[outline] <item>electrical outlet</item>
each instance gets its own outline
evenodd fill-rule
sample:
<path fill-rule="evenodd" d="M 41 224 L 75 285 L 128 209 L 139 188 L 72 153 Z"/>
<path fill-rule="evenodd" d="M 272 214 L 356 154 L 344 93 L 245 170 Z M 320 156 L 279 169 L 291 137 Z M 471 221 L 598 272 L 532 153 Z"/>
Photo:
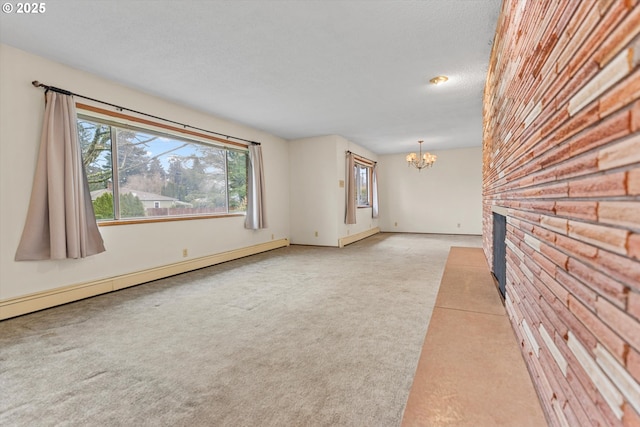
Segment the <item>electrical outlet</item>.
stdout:
<path fill-rule="evenodd" d="M 398 225 L 397 221 L 396 223 L 395 221 L 394 226 L 397 227 Z"/>
<path fill-rule="evenodd" d="M 187 257 L 188 255 L 188 249 L 186 248 L 185 247 L 182 251 L 182 255 L 183 257 Z"/>
<path fill-rule="evenodd" d="M 315 231 L 315 237 L 318 237 L 318 231 Z"/>
<path fill-rule="evenodd" d="M 271 235 L 271 240 L 274 240 L 274 234 Z"/>
<path fill-rule="evenodd" d="M 457 228 L 460 228 L 461 226 L 461 224 L 459 223 L 457 223 Z"/>

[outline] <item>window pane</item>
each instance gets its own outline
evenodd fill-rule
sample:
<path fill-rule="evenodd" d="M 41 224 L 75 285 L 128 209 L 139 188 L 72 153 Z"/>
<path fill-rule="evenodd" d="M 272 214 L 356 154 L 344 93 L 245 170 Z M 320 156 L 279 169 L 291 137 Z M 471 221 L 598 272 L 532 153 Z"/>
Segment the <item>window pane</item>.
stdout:
<path fill-rule="evenodd" d="M 228 177 L 229 211 L 230 212 L 246 212 L 246 189 L 248 156 L 246 152 L 227 150 Z"/>
<path fill-rule="evenodd" d="M 195 143 L 166 136 L 159 136 L 149 133 L 124 129 L 117 130 L 118 161 L 118 174 L 120 201 L 120 218 L 129 218 L 147 216 L 172 216 L 223 213 L 227 213 L 226 150 L 208 145 Z"/>
<path fill-rule="evenodd" d="M 357 204 L 361 206 L 365 205 L 369 205 L 369 168 L 361 165 L 356 165 L 356 170 L 357 200 Z"/>
<path fill-rule="evenodd" d="M 79 119 L 77 123 L 79 140 L 81 147 L 84 166 L 88 181 L 95 214 L 97 220 L 114 219 L 113 197 L 111 192 L 112 182 L 111 139 L 111 131 L 110 126 L 87 120 Z"/>
<path fill-rule="evenodd" d="M 85 166 L 97 219 L 102 220 L 170 216 L 207 215 L 231 212 L 236 213 L 246 211 L 247 152 L 219 147 L 154 131 L 123 127 L 97 119 L 80 117 L 78 121 L 78 132 Z M 118 203 L 114 203 L 114 194 L 118 195 Z M 118 166 L 112 171 L 112 165 Z"/>

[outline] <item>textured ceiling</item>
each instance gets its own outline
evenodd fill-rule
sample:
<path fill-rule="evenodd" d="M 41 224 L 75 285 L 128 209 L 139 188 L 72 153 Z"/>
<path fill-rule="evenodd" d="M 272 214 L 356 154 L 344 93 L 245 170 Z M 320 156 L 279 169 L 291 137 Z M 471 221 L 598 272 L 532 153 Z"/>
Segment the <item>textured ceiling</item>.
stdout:
<path fill-rule="evenodd" d="M 40 15 L 1 14 L 0 21 L 0 42 L 31 52 L 163 98 L 251 126 L 288 139 L 330 134 L 340 135 L 379 154 L 415 151 L 419 139 L 425 140 L 425 148 L 432 150 L 482 145 L 482 93 L 501 0 L 346 1 L 82 1 L 58 0 L 46 3 L 47 11 Z M 428 79 L 443 73 L 451 78 L 446 85 L 428 86 Z"/>

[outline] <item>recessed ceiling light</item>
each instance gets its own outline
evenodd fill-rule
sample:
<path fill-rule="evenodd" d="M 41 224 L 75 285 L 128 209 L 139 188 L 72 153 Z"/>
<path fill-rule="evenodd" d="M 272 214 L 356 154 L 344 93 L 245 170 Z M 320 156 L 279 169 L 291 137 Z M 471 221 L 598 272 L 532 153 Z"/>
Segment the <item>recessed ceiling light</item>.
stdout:
<path fill-rule="evenodd" d="M 437 85 L 445 82 L 448 81 L 448 77 L 443 75 L 442 75 L 432 78 L 430 81 L 431 84 Z"/>

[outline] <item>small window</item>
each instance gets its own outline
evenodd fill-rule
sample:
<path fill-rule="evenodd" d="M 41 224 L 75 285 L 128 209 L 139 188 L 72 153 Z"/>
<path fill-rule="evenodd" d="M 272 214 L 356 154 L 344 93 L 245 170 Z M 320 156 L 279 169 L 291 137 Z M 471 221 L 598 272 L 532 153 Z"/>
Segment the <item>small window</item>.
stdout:
<path fill-rule="evenodd" d="M 369 207 L 371 204 L 371 183 L 372 167 L 360 163 L 356 163 L 355 166 L 356 194 L 357 199 L 356 201 L 358 207 Z"/>
<path fill-rule="evenodd" d="M 200 216 L 245 212 L 248 152 L 209 144 L 169 134 L 109 122 L 89 117 L 80 116 L 78 120 L 78 131 L 86 173 L 97 220 L 134 219 L 152 217 Z"/>

